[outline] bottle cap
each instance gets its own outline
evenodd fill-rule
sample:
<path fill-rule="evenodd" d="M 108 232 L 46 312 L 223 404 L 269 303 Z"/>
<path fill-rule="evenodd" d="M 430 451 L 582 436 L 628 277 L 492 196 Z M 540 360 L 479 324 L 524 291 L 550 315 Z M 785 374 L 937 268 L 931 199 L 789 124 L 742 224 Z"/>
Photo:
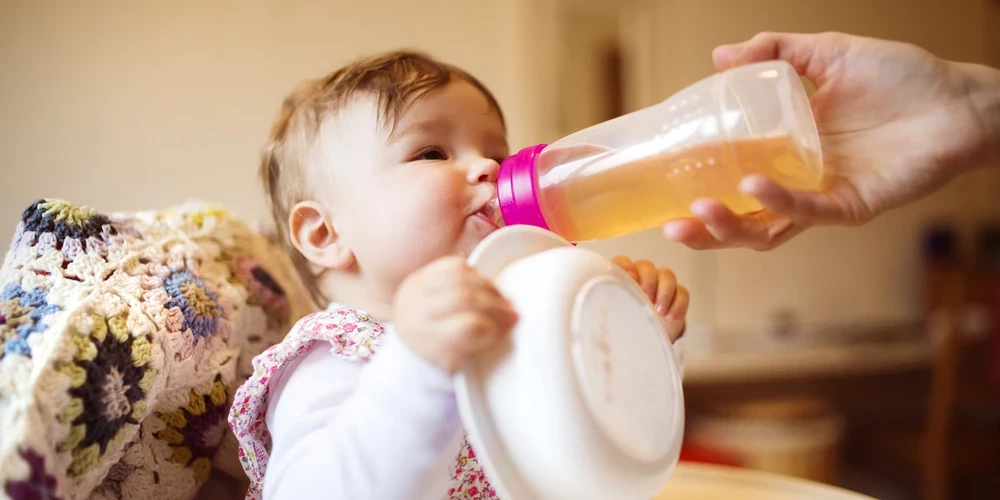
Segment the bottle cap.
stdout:
<path fill-rule="evenodd" d="M 538 199 L 538 192 L 535 173 L 537 158 L 546 146 L 545 143 L 524 148 L 503 161 L 498 172 L 497 191 L 500 211 L 504 221 L 504 225 L 529 225 L 549 229 L 541 210 Z"/>

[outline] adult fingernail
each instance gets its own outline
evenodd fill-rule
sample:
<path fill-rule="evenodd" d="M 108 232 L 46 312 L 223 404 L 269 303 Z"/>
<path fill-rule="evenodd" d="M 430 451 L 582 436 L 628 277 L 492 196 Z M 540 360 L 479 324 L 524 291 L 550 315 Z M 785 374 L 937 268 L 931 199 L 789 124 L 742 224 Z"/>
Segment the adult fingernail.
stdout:
<path fill-rule="evenodd" d="M 693 216 L 699 218 L 699 219 L 704 218 L 707 213 L 705 205 L 705 201 L 702 199 L 697 199 L 689 205 L 689 210 Z"/>
<path fill-rule="evenodd" d="M 713 60 L 718 64 L 724 67 L 728 67 L 734 65 L 736 62 L 736 52 L 735 48 L 731 43 L 714 48 L 712 54 Z"/>
<path fill-rule="evenodd" d="M 666 306 L 662 305 L 657 305 L 656 308 L 657 313 L 661 315 L 665 315 L 667 313 L 667 309 Z"/>

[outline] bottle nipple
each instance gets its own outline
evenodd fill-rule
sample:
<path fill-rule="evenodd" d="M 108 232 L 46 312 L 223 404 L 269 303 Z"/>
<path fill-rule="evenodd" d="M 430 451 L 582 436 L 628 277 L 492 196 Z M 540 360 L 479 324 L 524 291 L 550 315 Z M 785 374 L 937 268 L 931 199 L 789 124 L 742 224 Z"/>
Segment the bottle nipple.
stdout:
<path fill-rule="evenodd" d="M 500 207 L 499 197 L 493 197 L 483 208 L 480 212 L 484 217 L 498 227 L 504 227 L 505 225 Z"/>

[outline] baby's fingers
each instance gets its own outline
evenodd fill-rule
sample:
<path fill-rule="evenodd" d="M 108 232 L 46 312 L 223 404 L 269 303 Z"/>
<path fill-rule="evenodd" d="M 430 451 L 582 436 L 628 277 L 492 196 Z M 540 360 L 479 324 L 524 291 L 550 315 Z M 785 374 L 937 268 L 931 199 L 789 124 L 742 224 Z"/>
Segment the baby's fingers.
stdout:
<path fill-rule="evenodd" d="M 623 256 L 617 256 L 612 259 L 612 262 L 620 267 L 634 279 L 635 281 L 639 282 L 639 277 L 637 272 L 636 267 L 632 260 L 627 257 Z"/>
<path fill-rule="evenodd" d="M 670 269 L 664 268 L 657 269 L 657 278 L 656 291 L 654 303 L 656 310 L 660 315 L 666 315 L 674 300 L 677 289 L 677 283 L 675 275 Z"/>
<path fill-rule="evenodd" d="M 651 302 L 655 302 L 658 288 L 657 284 L 658 280 L 658 272 L 654 264 L 647 260 L 642 260 L 635 264 L 638 277 L 638 283 Z"/>
<path fill-rule="evenodd" d="M 455 346 L 459 349 L 468 352 L 480 350 L 494 343 L 509 334 L 517 321 L 516 313 L 505 312 L 501 307 L 488 312 L 467 311 L 442 318 L 439 322 L 442 331 L 450 332 Z"/>
<path fill-rule="evenodd" d="M 673 301 L 666 313 L 666 318 L 671 321 L 676 321 L 683 320 L 685 317 L 689 307 L 690 298 L 688 290 L 683 286 L 677 286 Z"/>

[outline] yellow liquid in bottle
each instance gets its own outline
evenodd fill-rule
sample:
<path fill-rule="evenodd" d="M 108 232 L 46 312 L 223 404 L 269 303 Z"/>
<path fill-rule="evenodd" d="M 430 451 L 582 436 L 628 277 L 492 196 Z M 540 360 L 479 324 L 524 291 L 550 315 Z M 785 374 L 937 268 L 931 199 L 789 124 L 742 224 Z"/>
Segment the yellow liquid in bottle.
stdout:
<path fill-rule="evenodd" d="M 748 174 L 762 174 L 791 189 L 810 190 L 817 189 L 822 179 L 822 167 L 816 154 L 799 148 L 789 136 L 710 143 L 649 155 L 633 150 L 595 152 L 596 147 L 578 146 L 542 154 L 539 160 L 539 202 L 551 230 L 571 241 L 584 241 L 611 238 L 660 226 L 671 219 L 690 217 L 689 207 L 696 198 L 711 198 L 718 200 L 740 215 L 762 209 L 756 199 L 741 194 L 738 187 L 741 179 Z"/>

